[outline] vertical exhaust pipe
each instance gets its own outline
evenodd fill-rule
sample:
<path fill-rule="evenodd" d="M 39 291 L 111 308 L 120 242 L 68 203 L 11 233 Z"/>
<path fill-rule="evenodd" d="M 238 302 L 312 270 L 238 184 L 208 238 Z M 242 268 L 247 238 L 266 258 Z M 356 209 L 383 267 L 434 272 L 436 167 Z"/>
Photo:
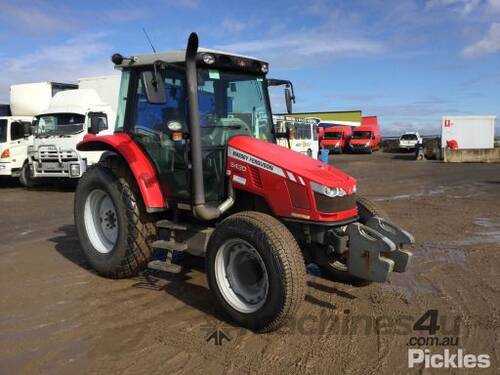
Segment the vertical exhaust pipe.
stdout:
<path fill-rule="evenodd" d="M 234 203 L 232 185 L 230 180 L 228 186 L 228 198 L 217 207 L 211 207 L 206 205 L 203 176 L 203 164 L 199 112 L 197 74 L 196 59 L 199 41 L 197 34 L 193 32 L 189 36 L 185 59 L 186 61 L 186 74 L 189 108 L 192 169 L 192 187 L 193 213 L 196 218 L 207 221 L 216 219 Z"/>

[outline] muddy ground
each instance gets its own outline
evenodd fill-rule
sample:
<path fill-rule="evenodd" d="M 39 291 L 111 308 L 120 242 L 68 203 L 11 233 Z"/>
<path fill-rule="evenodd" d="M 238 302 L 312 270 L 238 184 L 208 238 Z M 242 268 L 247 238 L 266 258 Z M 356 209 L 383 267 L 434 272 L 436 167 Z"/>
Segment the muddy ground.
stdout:
<path fill-rule="evenodd" d="M 225 324 L 215 310 L 200 262 L 191 262 L 185 275 L 172 276 L 150 272 L 130 280 L 106 280 L 92 272 L 81 254 L 73 223 L 73 192 L 71 188 L 54 187 L 26 190 L 4 180 L 0 189 L 0 373 L 214 373 L 337 373 L 356 374 L 431 373 L 427 370 L 407 368 L 407 351 L 412 337 L 426 336 L 425 331 L 413 331 L 413 323 L 429 309 L 437 310 L 440 327 L 435 337 L 457 339 L 459 345 L 447 347 L 455 353 L 458 347 L 468 353 L 488 353 L 491 358 L 491 367 L 478 373 L 498 373 L 500 365 L 500 164 L 444 164 L 437 162 L 414 162 L 409 155 L 377 153 L 373 155 L 333 155 L 331 162 L 359 179 L 359 192 L 379 202 L 394 220 L 414 234 L 417 240 L 412 271 L 406 274 L 394 274 L 389 283 L 358 287 L 337 283 L 321 277 L 314 268 L 310 269 L 306 299 L 296 321 L 286 328 L 270 334 L 260 335 Z M 445 347 L 422 344 L 433 353 L 442 353 Z"/>

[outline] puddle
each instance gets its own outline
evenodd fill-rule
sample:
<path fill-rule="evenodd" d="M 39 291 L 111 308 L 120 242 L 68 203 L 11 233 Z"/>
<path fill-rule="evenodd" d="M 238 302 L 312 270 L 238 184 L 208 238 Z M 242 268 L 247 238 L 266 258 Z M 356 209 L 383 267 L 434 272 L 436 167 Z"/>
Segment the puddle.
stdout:
<path fill-rule="evenodd" d="M 465 250 L 455 243 L 443 242 L 426 242 L 417 245 L 412 249 L 413 257 L 409 270 L 405 273 L 400 274 L 394 273 L 391 277 L 391 282 L 384 287 L 395 289 L 408 298 L 413 298 L 418 295 L 427 294 L 442 294 L 441 290 L 429 280 L 425 277 L 434 267 L 445 264 L 461 267 L 465 267 L 466 257 Z"/>
<path fill-rule="evenodd" d="M 484 217 L 479 217 L 474 220 L 474 224 L 479 227 L 479 231 L 475 231 L 473 235 L 464 240 L 454 242 L 461 246 L 493 243 L 500 244 L 500 218 L 495 219 Z"/>
<path fill-rule="evenodd" d="M 449 188 L 447 188 L 443 186 L 439 186 L 434 188 L 429 189 L 425 189 L 415 193 L 404 194 L 387 197 L 373 199 L 376 201 L 381 201 L 402 200 L 412 198 L 416 198 L 426 196 L 430 196 L 442 194 Z"/>

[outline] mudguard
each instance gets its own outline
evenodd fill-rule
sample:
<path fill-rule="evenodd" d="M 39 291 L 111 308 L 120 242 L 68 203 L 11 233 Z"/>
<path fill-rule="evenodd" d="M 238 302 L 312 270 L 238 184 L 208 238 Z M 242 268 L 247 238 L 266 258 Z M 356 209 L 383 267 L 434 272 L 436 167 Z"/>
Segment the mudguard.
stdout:
<path fill-rule="evenodd" d="M 81 151 L 111 151 L 115 152 L 123 158 L 132 172 L 139 188 L 143 199 L 144 204 L 148 212 L 153 212 L 163 210 L 167 208 L 167 203 L 161 188 L 160 182 L 154 165 L 145 153 L 127 133 L 116 133 L 112 135 L 99 136 L 88 134 L 84 137 L 83 141 L 77 145 L 77 149 Z"/>

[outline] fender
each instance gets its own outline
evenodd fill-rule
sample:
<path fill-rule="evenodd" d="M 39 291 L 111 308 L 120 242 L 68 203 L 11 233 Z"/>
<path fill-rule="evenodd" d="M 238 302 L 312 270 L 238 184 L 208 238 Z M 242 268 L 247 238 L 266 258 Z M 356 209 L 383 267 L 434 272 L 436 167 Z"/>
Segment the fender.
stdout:
<path fill-rule="evenodd" d="M 159 179 L 155 167 L 144 152 L 128 134 L 124 133 L 116 133 L 112 135 L 97 136 L 92 134 L 85 135 L 83 141 L 77 145 L 77 150 L 82 151 L 113 151 L 120 155 L 126 162 L 133 174 L 142 196 L 146 208 L 148 212 L 152 212 L 164 210 L 168 208 L 167 202 L 164 198 Z"/>

